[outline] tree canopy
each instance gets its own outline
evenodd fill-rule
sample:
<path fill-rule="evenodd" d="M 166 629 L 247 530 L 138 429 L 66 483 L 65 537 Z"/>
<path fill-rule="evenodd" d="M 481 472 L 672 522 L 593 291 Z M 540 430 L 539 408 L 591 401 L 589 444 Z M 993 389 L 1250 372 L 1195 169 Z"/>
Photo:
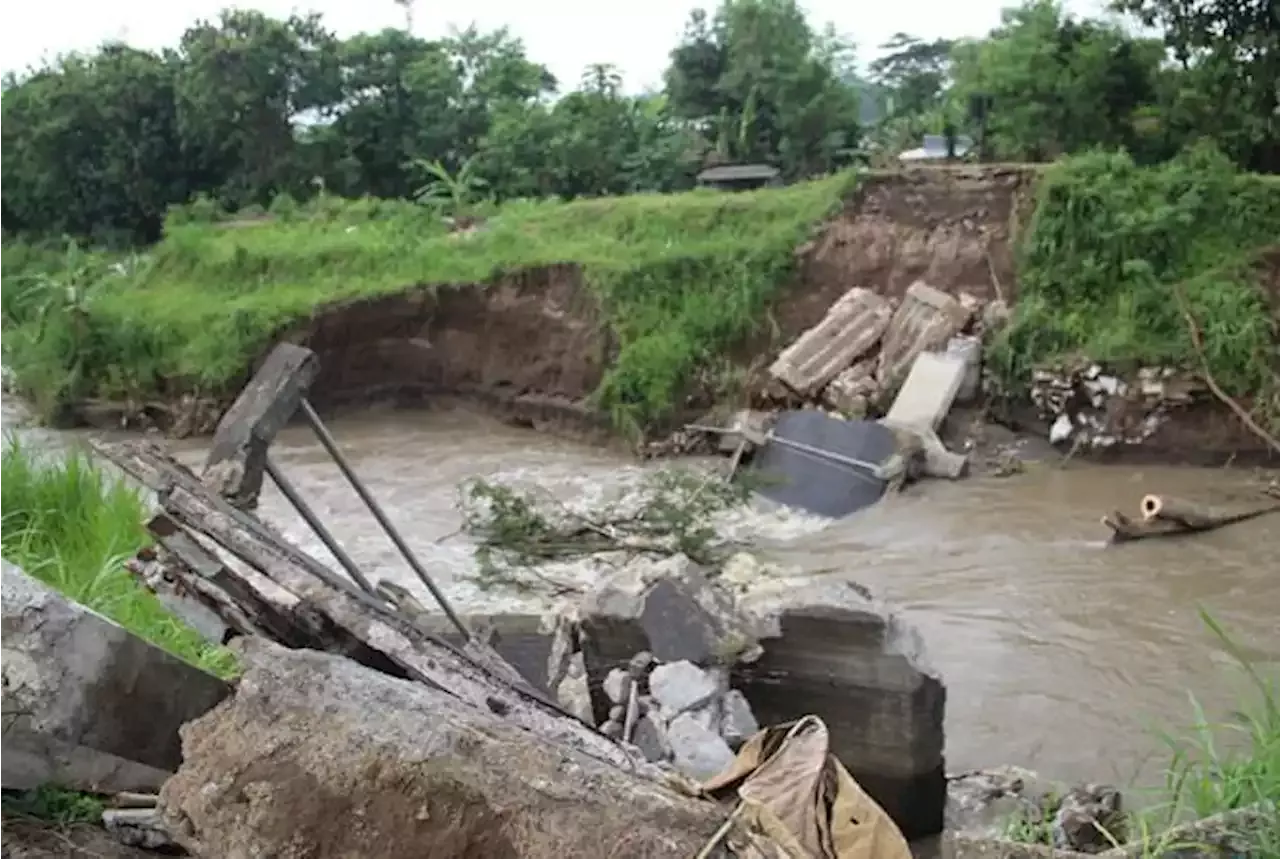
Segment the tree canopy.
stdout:
<path fill-rule="evenodd" d="M 723 0 L 716 9 L 694 11 L 670 57 L 661 91 L 629 95 L 615 66 L 594 64 L 575 82 L 557 81 L 510 32 L 467 29 L 433 42 L 393 29 L 339 39 L 317 15 L 277 19 L 242 9 L 191 25 L 175 48 L 156 53 L 113 43 L 3 81 L 3 224 L 6 234 L 67 235 L 124 243 L 157 239 L 169 206 L 203 197 L 228 210 L 327 193 L 411 199 L 442 176 L 495 198 L 602 196 L 689 187 L 699 169 L 719 162 L 766 161 L 790 179 L 820 175 L 862 159 L 888 159 L 926 133 L 962 131 L 980 140 L 982 157 L 1037 161 L 1097 147 L 1125 149 L 1141 164 L 1168 160 L 1189 144 L 1208 139 L 1241 167 L 1268 172 L 1280 171 L 1280 6 L 1266 0 L 1115 0 L 1115 10 L 1156 35 L 1140 36 L 1116 21 L 1073 19 L 1051 0 L 1030 0 L 1008 11 L 985 39 L 955 42 L 897 34 L 860 73 L 849 40 L 808 20 L 794 0 Z"/>

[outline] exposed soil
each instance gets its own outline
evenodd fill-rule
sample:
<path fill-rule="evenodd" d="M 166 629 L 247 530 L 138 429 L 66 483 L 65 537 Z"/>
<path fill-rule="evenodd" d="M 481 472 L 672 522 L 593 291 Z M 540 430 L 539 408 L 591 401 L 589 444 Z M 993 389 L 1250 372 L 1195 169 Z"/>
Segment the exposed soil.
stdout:
<path fill-rule="evenodd" d="M 984 301 L 1016 298 L 1016 279 L 1012 247 L 1013 232 L 1021 206 L 1028 200 L 1034 173 L 1030 168 L 998 167 L 971 167 L 951 169 L 923 168 L 871 177 L 846 204 L 842 215 L 828 224 L 812 242 L 799 250 L 801 280 L 782 298 L 773 314 L 786 341 L 817 323 L 840 296 L 854 286 L 864 286 L 886 296 L 900 297 L 913 282 L 921 279 L 950 294 L 968 293 Z"/>
<path fill-rule="evenodd" d="M 379 401 L 418 406 L 460 400 L 476 403 L 514 424 L 601 441 L 610 436 L 608 420 L 588 404 L 616 350 L 599 306 L 577 266 L 568 264 L 527 270 L 480 284 L 414 286 L 399 294 L 329 306 L 279 338 L 307 345 L 319 354 L 322 369 L 311 399 L 325 412 Z M 1014 247 L 1017 226 L 1029 212 L 1036 169 L 1028 166 L 925 167 L 871 175 L 847 202 L 842 213 L 796 251 L 799 277 L 770 308 L 770 323 L 734 352 L 740 364 L 750 370 L 749 392 L 766 391 L 764 368 L 778 350 L 821 319 L 829 307 L 852 286 L 863 286 L 895 298 L 917 279 L 954 295 L 967 294 L 982 301 L 1017 299 Z M 1200 463 L 1259 459 L 1266 447 L 1219 403 L 1207 402 L 1183 410 L 1145 444 L 1110 450 L 1106 456 Z M 210 433 L 227 401 L 187 401 L 149 413 L 150 420 L 177 434 Z M 1257 267 L 1260 280 L 1280 319 L 1280 253 L 1265 256 Z M 1044 435 L 1048 427 L 1030 412 L 1007 417 L 1018 430 Z M 92 409 L 82 409 L 79 417 L 120 426 L 119 404 L 108 404 L 95 419 Z M 693 396 L 673 425 L 710 405 L 710 391 Z M 228 401 L 248 375 L 227 392 Z"/>

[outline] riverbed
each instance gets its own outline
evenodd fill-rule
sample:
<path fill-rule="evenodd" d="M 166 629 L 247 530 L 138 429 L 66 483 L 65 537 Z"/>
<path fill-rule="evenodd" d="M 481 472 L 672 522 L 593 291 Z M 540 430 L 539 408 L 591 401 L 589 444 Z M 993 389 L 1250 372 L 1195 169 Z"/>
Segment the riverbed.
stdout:
<path fill-rule="evenodd" d="M 1064 469 L 1042 464 L 1014 477 L 925 482 L 845 521 L 830 523 L 785 511 L 752 511 L 734 529 L 755 536 L 770 559 L 817 574 L 850 576 L 891 602 L 922 631 L 930 658 L 948 684 L 947 766 L 954 771 L 1012 762 L 1064 779 L 1158 786 L 1167 755 L 1156 730 L 1182 728 L 1193 719 L 1192 694 L 1212 717 L 1228 718 L 1246 684 L 1197 614 L 1201 604 L 1249 648 L 1263 672 L 1275 676 L 1280 664 L 1280 517 L 1265 517 L 1200 536 L 1107 547 L 1100 515 L 1117 507 L 1133 511 L 1145 492 L 1191 495 L 1239 490 L 1248 475 L 1238 471 L 1074 465 Z M 470 584 L 471 549 L 458 532 L 457 483 L 474 475 L 537 483 L 564 497 L 601 492 L 638 472 L 637 463 L 617 454 L 502 425 L 471 413 L 382 410 L 334 420 L 331 431 L 421 558 L 458 601 L 472 605 L 490 598 Z M 305 427 L 290 427 L 276 441 L 272 455 L 359 563 L 373 574 L 420 591 L 414 578 Z M 329 558 L 277 491 L 269 486 L 260 512 L 317 555 Z M 32 444 L 82 443 L 84 435 L 22 430 Z M 203 441 L 177 443 L 180 457 L 196 465 L 203 455 Z M 4 425 L 11 429 L 18 414 L 6 396 Z"/>

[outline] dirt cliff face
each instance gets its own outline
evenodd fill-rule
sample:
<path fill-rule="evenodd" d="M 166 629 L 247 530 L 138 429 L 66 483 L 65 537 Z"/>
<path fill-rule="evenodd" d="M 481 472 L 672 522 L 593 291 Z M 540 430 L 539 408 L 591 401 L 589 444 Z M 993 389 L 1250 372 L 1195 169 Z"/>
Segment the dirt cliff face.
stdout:
<path fill-rule="evenodd" d="M 313 386 L 313 399 L 320 408 L 350 407 L 378 400 L 415 404 L 444 397 L 459 397 L 479 401 L 511 420 L 544 429 L 593 429 L 604 424 L 588 411 L 584 401 L 599 384 L 610 357 L 610 338 L 593 295 L 585 288 L 580 269 L 564 264 L 502 276 L 487 284 L 416 287 L 399 294 L 331 306 L 284 338 L 315 350 L 322 369 Z"/>
<path fill-rule="evenodd" d="M 862 286 L 885 296 L 900 297 L 916 279 L 954 295 L 966 293 L 985 301 L 1001 298 L 1011 302 L 1016 296 L 1013 245 L 1015 225 L 1029 200 L 1035 172 L 1029 168 L 993 167 L 926 168 L 872 175 L 845 204 L 844 211 L 799 252 L 800 281 L 783 295 L 775 314 L 786 340 L 818 322 L 832 304 L 851 287 Z"/>
<path fill-rule="evenodd" d="M 322 408 L 351 407 L 382 399 L 417 405 L 455 397 L 479 403 L 514 423 L 601 440 L 609 434 L 608 420 L 588 404 L 616 351 L 606 320 L 579 266 L 557 265 L 502 275 L 487 283 L 413 287 L 401 293 L 319 308 L 310 321 L 280 336 L 316 350 L 322 369 L 311 398 Z M 846 203 L 841 214 L 816 230 L 811 240 L 796 250 L 797 278 L 780 292 L 770 309 L 770 324 L 733 352 L 739 364 L 753 369 L 753 390 L 764 391 L 763 369 L 782 348 L 820 320 L 835 301 L 856 285 L 896 300 L 917 279 L 957 297 L 966 295 L 980 301 L 1017 301 L 1014 242 L 1030 211 L 1037 170 L 1026 166 L 966 166 L 926 167 L 870 175 Z M 1219 461 L 1234 456 L 1255 457 L 1264 445 L 1208 394 L 1175 406 L 1156 432 L 1140 444 L 1111 447 L 1107 455 L 1185 461 Z M 1280 254 L 1273 254 L 1258 265 L 1259 277 L 1280 320 Z M 1149 403 L 1109 404 L 1119 424 L 1144 421 Z M 1015 416 L 1021 428 L 1044 433 L 1054 418 L 1028 410 Z M 710 405 L 710 392 L 694 393 L 673 426 Z M 211 431 L 221 409 L 211 401 L 194 431 Z"/>

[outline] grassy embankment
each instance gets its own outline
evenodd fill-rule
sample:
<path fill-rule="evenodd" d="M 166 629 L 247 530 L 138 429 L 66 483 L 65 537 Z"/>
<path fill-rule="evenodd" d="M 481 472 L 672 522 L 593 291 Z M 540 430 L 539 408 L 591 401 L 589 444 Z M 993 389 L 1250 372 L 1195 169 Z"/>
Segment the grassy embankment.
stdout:
<path fill-rule="evenodd" d="M 1280 426 L 1280 383 L 1278 379 L 1277 318 L 1259 287 L 1255 265 L 1265 252 L 1280 252 L 1280 178 L 1241 173 L 1214 151 L 1194 150 L 1163 166 L 1139 169 L 1125 154 L 1093 154 L 1065 160 L 1045 169 L 1038 183 L 1036 204 L 1019 240 L 1019 299 L 1010 327 L 992 344 L 990 365 L 1013 392 L 1023 389 L 1035 365 L 1082 360 L 1106 362 L 1121 370 L 1144 365 L 1202 369 L 1182 302 L 1202 333 L 1205 363 L 1219 385 L 1253 409 L 1263 425 Z"/>
<path fill-rule="evenodd" d="M 420 207 L 398 202 L 321 200 L 306 207 L 277 213 L 275 221 L 231 227 L 180 221 L 191 209 L 174 213 L 164 240 L 145 256 L 127 261 L 128 274 L 105 274 L 105 263 L 82 259 L 60 267 L 31 249 L 6 249 L 5 360 L 20 387 L 38 397 L 37 407 L 47 414 L 60 403 L 86 397 L 147 399 L 176 389 L 221 393 L 281 327 L 307 319 L 319 305 L 338 300 L 395 292 L 415 284 L 466 284 L 484 282 L 502 272 L 551 263 L 578 263 L 602 299 L 622 350 L 598 393 L 599 404 L 623 430 L 643 427 L 668 412 L 688 380 L 714 364 L 725 348 L 764 322 L 766 302 L 794 271 L 794 250 L 817 224 L 836 211 L 857 177 L 845 174 L 784 189 L 729 195 L 706 192 L 573 202 L 514 203 L 501 207 L 480 232 L 464 237 L 448 235 L 437 217 Z M 59 289 L 69 269 L 85 294 Z M 29 277 L 43 268 L 53 275 Z"/>
<path fill-rule="evenodd" d="M 95 466 L 84 454 L 72 453 L 59 460 L 42 461 L 18 442 L 6 443 L 0 464 L 0 508 L 3 520 L 0 532 L 0 555 L 78 602 L 110 618 L 131 631 L 182 658 L 220 676 L 230 676 L 236 668 L 231 652 L 211 644 L 171 615 L 155 597 L 132 578 L 123 563 L 150 540 L 143 526 L 146 510 L 135 490 Z"/>

